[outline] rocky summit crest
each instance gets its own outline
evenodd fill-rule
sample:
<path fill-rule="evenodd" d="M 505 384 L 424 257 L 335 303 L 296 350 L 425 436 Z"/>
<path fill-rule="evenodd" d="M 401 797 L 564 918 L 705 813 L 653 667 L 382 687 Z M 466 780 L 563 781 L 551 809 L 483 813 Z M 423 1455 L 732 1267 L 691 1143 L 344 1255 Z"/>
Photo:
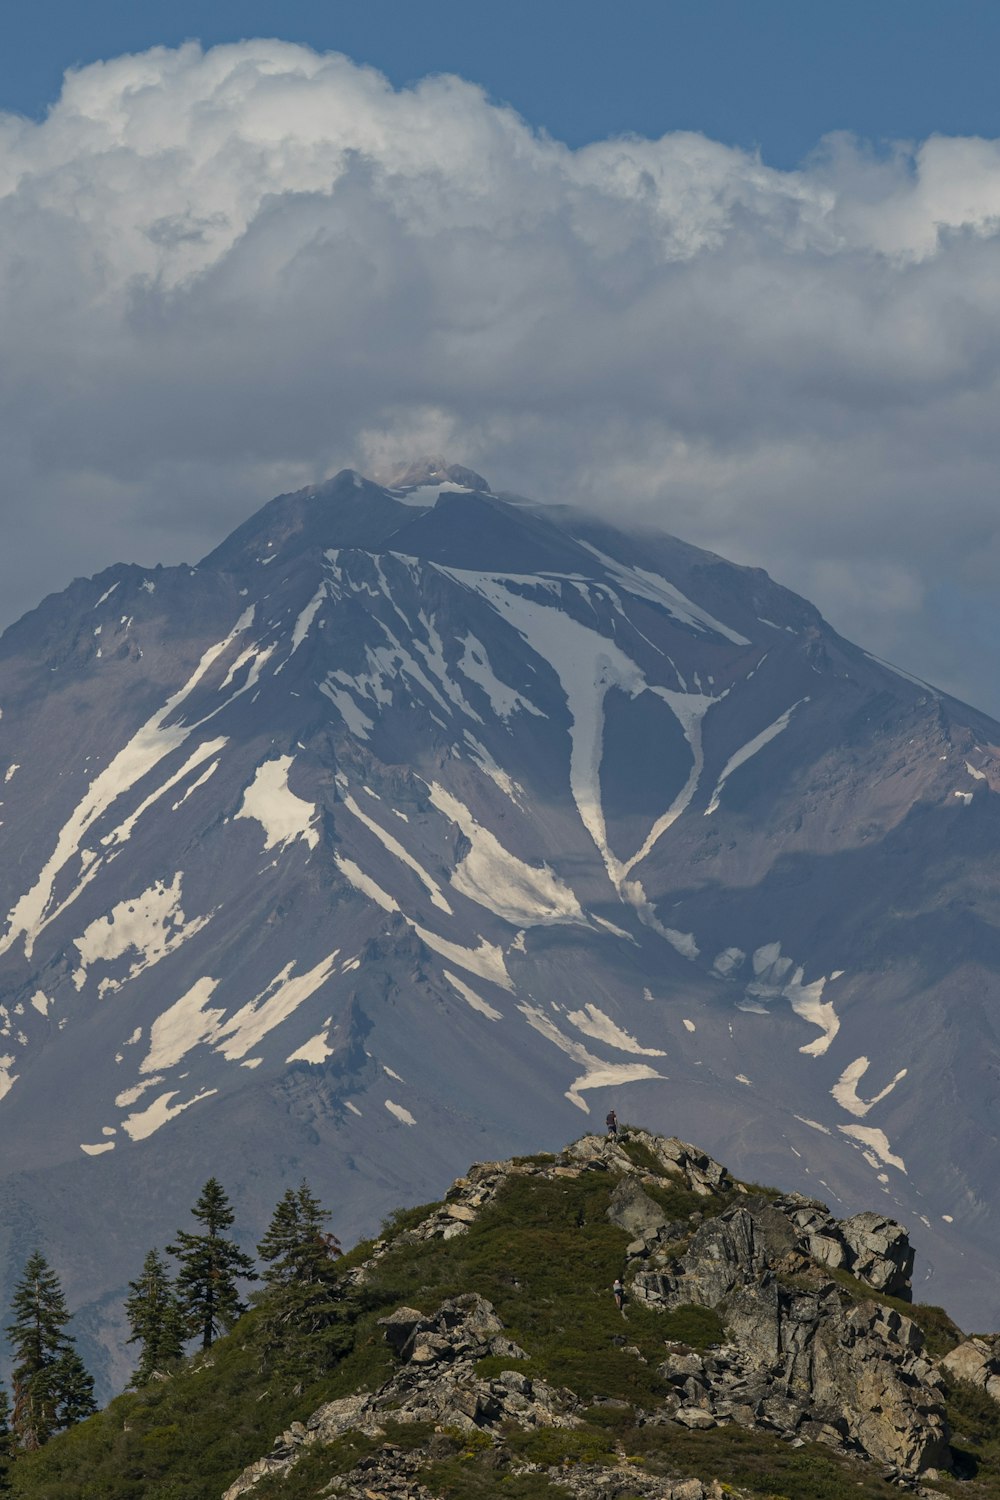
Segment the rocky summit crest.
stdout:
<path fill-rule="evenodd" d="M 556 1487 L 524 1489 L 523 1494 L 689 1500 L 756 1491 L 731 1487 L 745 1444 L 761 1443 L 769 1494 L 881 1493 L 886 1484 L 916 1489 L 965 1462 L 951 1446 L 948 1397 L 976 1354 L 986 1370 L 994 1350 L 988 1340 L 966 1343 L 941 1310 L 910 1307 L 913 1252 L 905 1229 L 873 1211 L 838 1221 L 821 1202 L 736 1181 L 723 1166 L 690 1144 L 632 1128 L 618 1142 L 587 1134 L 558 1155 L 477 1164 L 414 1223 L 377 1241 L 344 1278 L 356 1293 L 379 1286 L 393 1262 L 433 1266 L 433 1247 L 465 1242 L 469 1267 L 467 1289 L 441 1299 L 425 1284 L 417 1306 L 401 1303 L 376 1321 L 392 1360 L 388 1380 L 323 1403 L 276 1438 L 271 1452 L 246 1468 L 223 1497 L 272 1494 L 268 1484 L 296 1473 L 307 1457 L 329 1483 L 294 1493 L 431 1500 L 431 1496 L 500 1493 L 527 1474 Z M 599 1333 L 582 1387 L 566 1378 L 573 1351 L 552 1363 L 526 1330 L 534 1315 L 509 1311 L 530 1290 L 517 1275 L 530 1237 L 537 1255 L 566 1253 L 558 1240 L 576 1230 L 582 1246 L 597 1233 L 617 1232 L 625 1294 L 620 1320 L 608 1286 L 587 1285 Z M 489 1243 L 509 1254 L 504 1317 L 471 1267 Z M 468 1471 L 493 1472 L 505 1489 L 434 1487 L 453 1470 L 456 1446 Z M 787 1454 L 797 1454 L 800 1478 L 815 1461 L 814 1490 L 787 1487 Z M 547 1301 L 561 1332 L 579 1286 Z M 347 1462 L 360 1442 L 366 1451 L 357 1464 Z M 833 1471 L 845 1488 L 829 1488 Z M 569 1287 L 579 1266 L 567 1265 Z"/>
<path fill-rule="evenodd" d="M 375 483 L 389 489 L 407 489 L 448 483 L 479 492 L 491 493 L 491 487 L 485 478 L 472 469 L 462 465 L 449 463 L 446 458 L 438 455 L 419 457 L 402 461 L 393 466 L 378 470 L 373 477 Z"/>

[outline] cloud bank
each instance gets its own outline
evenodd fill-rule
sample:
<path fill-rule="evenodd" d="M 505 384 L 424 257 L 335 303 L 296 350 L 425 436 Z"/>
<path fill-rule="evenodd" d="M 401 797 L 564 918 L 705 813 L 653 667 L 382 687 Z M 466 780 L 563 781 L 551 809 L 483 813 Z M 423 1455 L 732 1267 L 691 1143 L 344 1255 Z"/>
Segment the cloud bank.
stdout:
<path fill-rule="evenodd" d="M 507 488 L 643 519 L 771 573 L 814 599 L 837 626 L 872 649 L 1000 714 L 995 581 L 999 573 L 1000 142 L 938 137 L 875 154 L 847 138 L 827 139 L 799 172 L 774 171 L 753 156 L 692 134 L 601 141 L 571 152 L 457 77 L 430 78 L 403 92 L 345 58 L 271 40 L 126 56 L 67 75 L 61 97 L 41 124 L 0 114 L 0 477 L 3 530 L 0 612 L 7 621 L 75 574 L 118 560 L 195 560 L 264 499 L 352 463 L 367 470 L 416 450 L 443 450 Z"/>

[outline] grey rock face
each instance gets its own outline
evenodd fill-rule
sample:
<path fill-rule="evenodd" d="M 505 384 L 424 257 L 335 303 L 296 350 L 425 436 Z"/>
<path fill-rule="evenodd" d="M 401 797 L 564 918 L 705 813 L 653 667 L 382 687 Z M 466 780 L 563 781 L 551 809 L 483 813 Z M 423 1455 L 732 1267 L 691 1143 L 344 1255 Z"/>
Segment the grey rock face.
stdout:
<path fill-rule="evenodd" d="M 649 1306 L 675 1307 L 690 1303 L 720 1309 L 731 1345 L 721 1363 L 703 1362 L 700 1368 L 669 1361 L 664 1370 L 676 1385 L 678 1376 L 701 1387 L 703 1411 L 751 1426 L 763 1420 L 781 1431 L 805 1435 L 832 1434 L 906 1475 L 947 1464 L 949 1455 L 943 1392 L 932 1364 L 923 1356 L 919 1331 L 912 1321 L 872 1301 L 845 1304 L 839 1287 L 817 1276 L 809 1246 L 820 1240 L 823 1266 L 829 1264 L 828 1246 L 840 1247 L 869 1284 L 909 1287 L 899 1279 L 912 1264 L 912 1253 L 901 1227 L 872 1213 L 838 1225 L 817 1205 L 786 1197 L 773 1202 L 753 1198 L 700 1225 L 680 1261 L 672 1271 L 637 1270 L 631 1283 L 634 1297 Z M 812 1287 L 797 1286 L 805 1274 Z"/>
<path fill-rule="evenodd" d="M 635 1178 L 623 1177 L 613 1192 L 607 1215 L 611 1222 L 616 1224 L 638 1238 L 657 1232 L 667 1224 L 667 1217 L 659 1206 L 645 1191 Z"/>
<path fill-rule="evenodd" d="M 966 1381 L 982 1389 L 1000 1404 L 1000 1336 L 971 1337 L 960 1344 L 941 1359 L 940 1367 L 950 1379 Z"/>
<path fill-rule="evenodd" d="M 849 1268 L 876 1289 L 889 1295 L 909 1299 L 911 1295 L 910 1280 L 913 1268 L 914 1254 L 906 1233 L 898 1224 L 871 1211 L 867 1211 L 840 1222 L 840 1232 L 850 1254 Z"/>

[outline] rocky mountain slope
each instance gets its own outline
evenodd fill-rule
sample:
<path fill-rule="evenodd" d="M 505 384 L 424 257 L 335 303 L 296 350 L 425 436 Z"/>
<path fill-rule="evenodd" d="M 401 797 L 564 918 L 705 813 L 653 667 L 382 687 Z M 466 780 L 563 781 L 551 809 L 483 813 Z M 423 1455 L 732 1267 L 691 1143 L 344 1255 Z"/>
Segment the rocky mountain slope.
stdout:
<path fill-rule="evenodd" d="M 59 1268 L 106 1390 L 123 1379 L 119 1294 L 149 1245 L 169 1239 L 213 1162 L 252 1234 L 287 1181 L 305 1172 L 337 1210 L 344 1239 L 369 1231 L 393 1203 L 436 1194 L 472 1154 L 495 1156 L 562 1139 L 611 1104 L 704 1145 L 747 1177 L 784 1180 L 849 1215 L 877 1193 L 892 1216 L 923 1225 L 924 1278 L 967 1322 L 1000 1323 L 994 1279 L 997 839 L 1000 725 L 875 661 L 832 631 L 811 606 L 769 580 L 665 536 L 638 535 L 496 493 L 474 472 L 423 464 L 381 486 L 348 470 L 323 486 L 273 500 L 195 568 L 114 567 L 47 600 L 0 640 L 0 1245 L 8 1283 L 38 1242 Z"/>
<path fill-rule="evenodd" d="M 677 1140 L 629 1128 L 617 1144 L 588 1134 L 558 1154 L 476 1164 L 452 1185 L 443 1201 L 395 1218 L 379 1240 L 362 1245 L 342 1263 L 337 1281 L 338 1354 L 305 1391 L 306 1372 L 265 1340 L 267 1297 L 230 1335 L 184 1370 L 154 1382 L 15 1466 L 15 1495 L 190 1500 L 306 1500 L 339 1494 L 354 1500 L 463 1500 L 500 1493 L 531 1500 L 572 1495 L 584 1500 L 721 1500 L 722 1494 L 784 1496 L 794 1500 L 962 1490 L 970 1498 L 1000 1494 L 1000 1408 L 976 1359 L 988 1341 L 966 1339 L 941 1309 L 910 1303 L 912 1248 L 901 1226 L 869 1210 L 838 1221 L 820 1201 L 739 1181 L 706 1153 Z M 277 1404 L 285 1424 L 267 1451 L 257 1436 Z M 621 1312 L 611 1293 L 616 1274 L 626 1286 Z"/>

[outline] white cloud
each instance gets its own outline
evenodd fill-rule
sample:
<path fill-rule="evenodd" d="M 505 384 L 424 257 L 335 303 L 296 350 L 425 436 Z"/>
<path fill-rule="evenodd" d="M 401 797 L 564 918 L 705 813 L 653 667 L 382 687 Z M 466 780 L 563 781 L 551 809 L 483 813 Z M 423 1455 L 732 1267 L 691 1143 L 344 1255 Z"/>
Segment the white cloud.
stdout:
<path fill-rule="evenodd" d="M 442 447 L 500 483 L 550 499 L 622 507 L 742 561 L 755 562 L 806 593 L 869 648 L 985 702 L 995 691 L 993 588 L 1000 545 L 995 489 L 1000 341 L 1000 143 L 939 137 L 877 157 L 846 138 L 831 138 L 799 172 L 775 172 L 753 156 L 691 134 L 607 141 L 570 152 L 457 78 L 439 77 L 397 92 L 375 71 L 273 40 L 200 50 L 194 45 L 117 59 L 68 74 L 61 98 L 41 124 L 0 115 L 0 453 L 6 501 L 3 594 L 18 611 L 74 571 L 136 556 L 148 561 L 198 557 L 262 500 L 352 462 L 371 469 L 395 451 Z"/>

